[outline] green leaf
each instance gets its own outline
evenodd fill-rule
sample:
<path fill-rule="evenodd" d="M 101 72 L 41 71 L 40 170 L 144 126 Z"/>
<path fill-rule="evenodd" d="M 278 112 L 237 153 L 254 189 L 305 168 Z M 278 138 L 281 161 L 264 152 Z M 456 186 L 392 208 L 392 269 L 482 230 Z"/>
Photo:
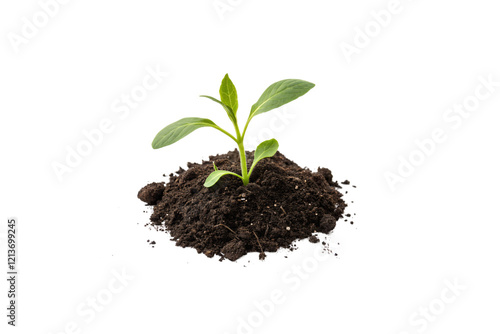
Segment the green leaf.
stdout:
<path fill-rule="evenodd" d="M 257 149 L 255 150 L 254 159 L 250 171 L 250 175 L 257 163 L 262 159 L 274 156 L 277 151 L 278 151 L 279 145 L 278 141 L 275 139 L 271 139 L 266 141 L 265 141 L 258 145 Z"/>
<path fill-rule="evenodd" d="M 236 119 L 235 114 L 231 108 L 232 107 L 230 107 L 224 103 L 213 97 L 205 95 L 200 95 L 200 97 L 204 97 L 209 99 L 215 102 L 220 104 L 225 110 L 228 116 L 234 124 L 235 122 L 236 124 Z"/>
<path fill-rule="evenodd" d="M 238 108 L 238 101 L 237 92 L 235 87 L 233 83 L 229 77 L 227 73 L 222 81 L 219 91 L 222 103 L 223 103 L 231 108 L 235 116 L 236 116 Z"/>
<path fill-rule="evenodd" d="M 208 119 L 191 117 L 192 118 L 184 118 L 169 125 L 164 128 L 157 134 L 152 143 L 152 147 L 155 149 L 170 145 L 178 141 L 197 129 L 203 127 L 211 127 L 218 128 L 218 126 L 212 121 Z"/>
<path fill-rule="evenodd" d="M 216 184 L 221 177 L 225 175 L 233 175 L 237 177 L 241 178 L 241 176 L 232 172 L 228 171 L 220 170 L 216 170 L 209 175 L 204 184 L 205 187 L 211 187 Z"/>
<path fill-rule="evenodd" d="M 216 165 L 215 166 L 215 162 L 213 162 L 213 166 L 215 171 L 219 170 L 218 169 Z"/>
<path fill-rule="evenodd" d="M 264 92 L 256 103 L 252 106 L 249 118 L 250 119 L 259 114 L 272 110 L 292 101 L 305 94 L 316 85 L 306 81 L 295 79 L 285 79 L 277 82 L 268 87 Z"/>

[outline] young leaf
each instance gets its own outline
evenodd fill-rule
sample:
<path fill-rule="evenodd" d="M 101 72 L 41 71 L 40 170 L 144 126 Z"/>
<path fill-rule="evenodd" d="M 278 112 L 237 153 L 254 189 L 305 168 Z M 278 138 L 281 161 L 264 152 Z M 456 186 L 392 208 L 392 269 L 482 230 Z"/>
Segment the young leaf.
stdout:
<path fill-rule="evenodd" d="M 271 139 L 266 141 L 265 141 L 258 145 L 257 149 L 255 150 L 254 159 L 250 171 L 250 175 L 257 163 L 262 159 L 274 156 L 277 151 L 278 151 L 279 145 L 278 141 L 275 139 Z"/>
<path fill-rule="evenodd" d="M 223 103 L 231 108 L 235 116 L 236 116 L 238 108 L 238 103 L 237 92 L 235 87 L 233 83 L 230 79 L 228 75 L 229 74 L 226 74 L 222 81 L 219 91 L 222 103 Z"/>
<path fill-rule="evenodd" d="M 216 165 L 215 166 L 215 162 L 213 162 L 213 166 L 215 171 L 219 170 L 218 169 Z"/>
<path fill-rule="evenodd" d="M 218 126 L 212 121 L 208 119 L 191 117 L 192 118 L 184 118 L 169 125 L 164 128 L 157 134 L 152 143 L 152 147 L 155 149 L 170 145 L 178 141 L 197 129 L 203 127 L 213 127 L 218 128 Z"/>
<path fill-rule="evenodd" d="M 211 187 L 216 184 L 221 177 L 225 175 L 233 175 L 238 177 L 241 178 L 241 176 L 232 172 L 223 170 L 216 170 L 209 175 L 204 184 L 205 187 Z"/>
<path fill-rule="evenodd" d="M 252 106 L 249 118 L 250 119 L 259 114 L 272 110 L 292 101 L 305 94 L 316 85 L 306 81 L 295 79 L 285 79 L 287 80 L 278 81 L 267 88 L 256 103 Z"/>
<path fill-rule="evenodd" d="M 209 99 L 215 102 L 220 104 L 225 110 L 228 116 L 233 123 L 234 124 L 236 123 L 236 119 L 235 114 L 231 108 L 231 107 L 222 102 L 217 99 L 210 96 L 204 95 L 200 95 L 200 97 L 204 97 Z"/>

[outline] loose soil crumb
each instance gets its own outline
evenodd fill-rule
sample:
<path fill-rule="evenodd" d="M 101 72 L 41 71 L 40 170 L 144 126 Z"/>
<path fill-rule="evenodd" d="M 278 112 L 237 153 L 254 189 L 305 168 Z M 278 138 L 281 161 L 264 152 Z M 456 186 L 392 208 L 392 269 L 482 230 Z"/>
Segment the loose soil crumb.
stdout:
<path fill-rule="evenodd" d="M 200 164 L 188 163 L 188 170 L 180 168 L 175 175 L 171 173 L 169 183 L 151 183 L 142 188 L 138 194 L 139 199 L 152 206 L 151 225 L 158 229 L 169 233 L 180 247 L 192 247 L 209 257 L 218 256 L 234 261 L 250 252 L 258 252 L 260 260 L 265 258 L 265 252 L 275 252 L 280 248 L 297 249 L 294 241 L 307 238 L 314 243 L 320 242 L 315 235 L 318 231 L 327 234 L 335 228 L 337 221 L 341 218 L 347 205 L 342 198 L 342 194 L 336 189 L 341 187 L 333 179 L 331 171 L 326 168 L 318 168 L 317 172 L 302 168 L 279 152 L 271 158 L 262 159 L 253 171 L 250 182 L 246 187 L 242 185 L 241 180 L 233 176 L 223 176 L 217 184 L 210 188 L 203 187 L 205 179 L 213 170 L 213 162 L 220 169 L 240 173 L 239 152 L 235 150 L 222 155 L 211 156 Z M 253 157 L 248 151 L 246 156 Z"/>
<path fill-rule="evenodd" d="M 314 236 L 309 237 L 309 241 L 312 243 L 317 243 L 321 240 L 320 239 L 313 235 Z"/>
<path fill-rule="evenodd" d="M 149 205 L 154 205 L 158 203 L 162 198 L 165 188 L 165 184 L 163 183 L 151 183 L 141 189 L 138 194 L 138 198 L 145 202 Z"/>

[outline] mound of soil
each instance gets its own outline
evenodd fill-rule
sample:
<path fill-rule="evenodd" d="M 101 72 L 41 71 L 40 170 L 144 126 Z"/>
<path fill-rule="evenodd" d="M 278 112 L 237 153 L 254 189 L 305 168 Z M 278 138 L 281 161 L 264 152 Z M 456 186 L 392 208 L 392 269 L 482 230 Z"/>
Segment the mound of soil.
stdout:
<path fill-rule="evenodd" d="M 279 152 L 271 158 L 262 159 L 256 167 L 247 186 L 243 186 L 240 179 L 230 175 L 222 177 L 217 184 L 210 188 L 203 187 L 205 179 L 213 170 L 213 162 L 220 169 L 241 173 L 238 150 L 234 150 L 222 155 L 210 156 L 209 161 L 204 161 L 200 164 L 188 162 L 188 170 L 181 169 L 174 174 L 170 174 L 169 183 L 151 183 L 142 188 L 138 194 L 139 199 L 152 206 L 151 224 L 158 229 L 168 232 L 180 247 L 192 247 L 209 257 L 216 255 L 234 261 L 250 252 L 260 252 L 259 258 L 263 259 L 266 252 L 275 252 L 280 248 L 290 248 L 295 240 L 308 238 L 312 242 L 318 242 L 315 232 L 328 233 L 335 228 L 337 220 L 342 218 L 344 210 L 347 205 L 342 198 L 342 194 L 335 188 L 340 188 L 339 184 L 333 181 L 331 170 L 319 167 L 317 172 L 302 168 Z M 247 151 L 248 158 L 254 156 Z"/>

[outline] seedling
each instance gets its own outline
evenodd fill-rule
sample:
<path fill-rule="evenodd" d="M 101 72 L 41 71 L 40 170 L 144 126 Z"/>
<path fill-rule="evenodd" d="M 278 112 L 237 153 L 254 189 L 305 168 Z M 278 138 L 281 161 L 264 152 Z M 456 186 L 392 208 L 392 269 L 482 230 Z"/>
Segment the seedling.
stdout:
<path fill-rule="evenodd" d="M 245 186 L 249 183 L 250 177 L 257 163 L 264 158 L 272 157 L 277 152 L 279 145 L 276 139 L 267 140 L 258 145 L 255 151 L 253 163 L 248 171 L 245 149 L 243 142 L 250 122 L 255 116 L 272 110 L 292 101 L 305 94 L 316 85 L 302 80 L 294 79 L 288 79 L 276 82 L 267 88 L 256 103 L 252 106 L 246 123 L 242 133 L 238 124 L 237 114 L 238 108 L 238 100 L 236 88 L 226 73 L 222 81 L 220 89 L 220 100 L 206 95 L 200 95 L 221 105 L 227 114 L 234 126 L 235 132 L 235 136 L 223 129 L 207 118 L 198 118 L 194 117 L 184 118 L 165 127 L 157 134 L 152 143 L 152 147 L 156 149 L 168 146 L 178 141 L 197 129 L 204 127 L 212 127 L 222 132 L 236 142 L 240 154 L 241 170 L 241 175 L 229 171 L 219 170 L 214 162 L 214 170 L 205 181 L 204 186 L 209 187 L 214 186 L 223 175 L 232 175 L 240 178 Z"/>

